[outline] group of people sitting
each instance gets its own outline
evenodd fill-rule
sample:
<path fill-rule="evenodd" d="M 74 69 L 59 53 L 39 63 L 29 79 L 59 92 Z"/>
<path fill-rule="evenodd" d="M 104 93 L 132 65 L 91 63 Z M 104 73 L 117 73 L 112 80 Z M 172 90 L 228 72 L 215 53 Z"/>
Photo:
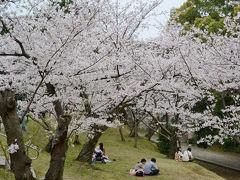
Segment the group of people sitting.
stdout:
<path fill-rule="evenodd" d="M 146 159 L 141 159 L 141 161 L 136 164 L 134 169 L 130 169 L 130 174 L 138 176 L 142 176 L 147 175 L 151 176 L 159 174 L 159 170 L 155 163 L 156 163 L 156 159 L 154 158 L 152 158 L 151 161 L 146 162 Z M 144 166 L 145 163 L 145 168 Z"/>
<path fill-rule="evenodd" d="M 181 147 L 178 147 L 176 152 L 175 155 L 175 160 L 178 161 L 189 162 L 193 161 L 194 158 L 193 157 L 191 150 L 191 149 L 189 146 L 188 148 L 185 152 L 184 150 L 184 154 L 183 152 L 182 154 Z"/>

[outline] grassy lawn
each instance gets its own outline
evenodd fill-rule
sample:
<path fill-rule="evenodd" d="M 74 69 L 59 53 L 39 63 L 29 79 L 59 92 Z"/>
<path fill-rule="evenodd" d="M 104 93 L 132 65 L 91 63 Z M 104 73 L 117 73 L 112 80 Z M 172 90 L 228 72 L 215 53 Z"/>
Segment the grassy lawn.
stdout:
<path fill-rule="evenodd" d="M 71 143 L 67 154 L 66 164 L 65 162 L 64 180 L 111 180 L 140 179 L 136 177 L 128 175 L 127 172 L 130 168 L 134 168 L 136 162 L 143 158 L 149 160 L 154 156 L 157 160 L 157 166 L 159 167 L 161 175 L 154 177 L 145 177 L 153 180 L 157 179 L 164 180 L 221 180 L 222 178 L 197 164 L 193 163 L 188 163 L 176 162 L 173 160 L 168 159 L 158 151 L 156 145 L 143 138 L 139 138 L 137 148 L 133 148 L 133 138 L 128 138 L 127 136 L 129 132 L 127 128 L 122 129 L 126 139 L 125 143 L 121 141 L 119 133 L 117 129 L 108 129 L 106 133 L 101 137 L 100 141 L 104 143 L 107 155 L 112 159 L 116 159 L 117 161 L 104 164 L 93 164 L 97 167 L 103 170 L 95 170 L 87 166 L 82 165 L 77 161 L 74 160 L 77 156 L 81 149 L 81 145 L 73 147 Z M 31 137 L 33 142 L 40 148 L 44 148 L 44 147 L 48 140 L 46 137 L 46 133 L 38 126 L 29 122 L 27 125 L 27 133 L 24 133 L 25 139 Z M 37 175 L 38 179 L 43 179 L 46 172 L 49 166 L 50 155 L 42 150 L 38 159 L 33 161 L 32 165 Z M 0 168 L 0 179 L 5 180 L 14 179 L 12 172 L 6 172 L 4 169 Z M 84 143 L 85 135 L 82 135 L 80 140 L 82 144 Z M 1 142 L 5 141 L 4 138 L 0 138 Z M 0 150 L 0 154 L 2 154 L 2 150 Z"/>

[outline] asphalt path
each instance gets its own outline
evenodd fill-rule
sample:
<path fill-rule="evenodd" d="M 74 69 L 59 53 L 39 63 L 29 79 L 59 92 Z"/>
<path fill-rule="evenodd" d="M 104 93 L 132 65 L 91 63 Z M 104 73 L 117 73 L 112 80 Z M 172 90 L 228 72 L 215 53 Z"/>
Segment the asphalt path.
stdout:
<path fill-rule="evenodd" d="M 228 168 L 236 171 L 240 172 L 240 155 L 231 153 L 223 152 L 218 152 L 206 149 L 200 148 L 196 146 L 191 146 L 192 152 L 195 159 L 196 157 L 196 159 L 204 162 L 222 167 Z M 186 144 L 182 144 L 182 148 L 181 146 L 182 151 L 186 150 L 188 147 L 188 145 Z M 158 142 L 156 135 L 151 138 L 151 141 L 156 142 Z M 144 136 L 144 134 L 140 133 L 139 132 L 139 136 Z"/>

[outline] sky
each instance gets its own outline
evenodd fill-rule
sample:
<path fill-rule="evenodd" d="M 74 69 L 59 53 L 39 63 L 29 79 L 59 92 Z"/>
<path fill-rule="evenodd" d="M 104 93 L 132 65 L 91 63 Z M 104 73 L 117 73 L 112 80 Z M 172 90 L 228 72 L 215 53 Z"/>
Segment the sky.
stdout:
<path fill-rule="evenodd" d="M 165 25 L 168 19 L 169 19 L 170 11 L 173 8 L 179 8 L 183 3 L 187 1 L 188 0 L 163 0 L 162 4 L 159 5 L 154 11 L 158 12 L 156 13 L 158 14 L 162 14 L 150 18 L 149 20 L 148 18 L 148 23 L 152 24 L 146 28 L 148 29 L 141 30 L 139 31 L 139 35 L 138 39 L 141 40 L 145 40 L 149 38 L 153 38 L 158 36 L 161 31 L 161 25 Z M 128 1 L 126 0 L 119 0 L 119 2 L 123 3 L 123 4 Z M 147 1 L 149 0 L 144 0 Z"/>
<path fill-rule="evenodd" d="M 161 25 L 159 24 L 165 25 L 167 21 L 169 18 L 169 14 L 171 9 L 174 8 L 179 8 L 183 3 L 187 1 L 188 0 L 164 0 L 163 2 L 157 9 L 158 12 L 167 12 L 163 14 L 153 17 L 152 16 L 150 20 L 151 26 L 148 27 L 148 29 L 146 29 L 141 32 L 140 31 L 139 39 L 145 39 L 155 37 L 160 33 L 159 28 L 155 27 L 157 26 Z"/>

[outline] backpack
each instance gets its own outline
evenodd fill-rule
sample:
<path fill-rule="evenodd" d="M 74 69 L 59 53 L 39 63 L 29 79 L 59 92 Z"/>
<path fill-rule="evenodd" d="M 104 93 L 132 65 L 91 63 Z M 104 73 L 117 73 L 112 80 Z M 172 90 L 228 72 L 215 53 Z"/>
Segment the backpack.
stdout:
<path fill-rule="evenodd" d="M 98 161 L 102 161 L 103 160 L 102 153 L 103 152 L 95 152 L 96 154 L 95 158 L 97 162 Z"/>
<path fill-rule="evenodd" d="M 138 171 L 137 173 L 136 171 L 136 176 L 143 176 L 143 171 Z"/>

